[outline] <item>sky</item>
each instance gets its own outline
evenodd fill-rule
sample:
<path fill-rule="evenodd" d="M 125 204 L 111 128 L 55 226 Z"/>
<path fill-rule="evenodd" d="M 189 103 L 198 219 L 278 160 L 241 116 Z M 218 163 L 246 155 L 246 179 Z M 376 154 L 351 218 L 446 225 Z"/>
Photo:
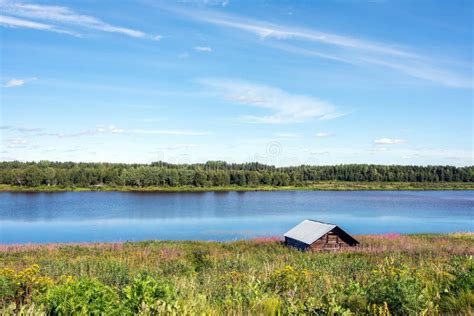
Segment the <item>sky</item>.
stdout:
<path fill-rule="evenodd" d="M 137 0 L 133 1 L 20 1 L 0 0 L 0 160 L 37 161 L 41 160 L 146 163 L 159 160 L 175 163 L 191 163 L 219 160 L 231 162 L 258 162 L 280 166 L 305 164 L 320 165 L 352 163 L 473 166 L 473 3 L 469 1 L 361 1 L 280 1 L 194 0 L 160 1 Z"/>

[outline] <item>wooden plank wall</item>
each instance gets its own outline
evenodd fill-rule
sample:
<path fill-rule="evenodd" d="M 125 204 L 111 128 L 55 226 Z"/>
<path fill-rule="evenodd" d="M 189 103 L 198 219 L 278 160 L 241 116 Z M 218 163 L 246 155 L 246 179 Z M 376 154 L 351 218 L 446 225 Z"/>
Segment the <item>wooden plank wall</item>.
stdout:
<path fill-rule="evenodd" d="M 315 251 L 322 250 L 335 250 L 339 249 L 343 247 L 348 247 L 349 245 L 340 238 L 336 233 L 330 232 L 324 235 L 310 246 L 310 249 Z"/>

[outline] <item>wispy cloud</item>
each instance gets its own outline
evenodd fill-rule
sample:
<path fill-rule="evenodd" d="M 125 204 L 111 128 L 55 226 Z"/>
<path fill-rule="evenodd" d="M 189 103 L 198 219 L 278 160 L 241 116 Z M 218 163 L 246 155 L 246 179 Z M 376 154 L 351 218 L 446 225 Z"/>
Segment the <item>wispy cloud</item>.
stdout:
<path fill-rule="evenodd" d="M 416 57 L 417 55 L 398 47 L 381 43 L 373 42 L 353 37 L 345 36 L 333 33 L 324 32 L 312 29 L 298 28 L 258 21 L 233 15 L 218 13 L 201 12 L 193 13 L 187 13 L 187 15 L 197 20 L 203 21 L 212 24 L 236 29 L 252 33 L 262 38 L 289 39 L 293 39 L 314 42 L 319 42 L 325 44 L 332 45 L 344 48 L 348 48 L 369 51 L 397 56 Z"/>
<path fill-rule="evenodd" d="M 315 136 L 319 138 L 323 138 L 327 137 L 332 136 L 332 134 L 327 132 L 317 132 Z"/>
<path fill-rule="evenodd" d="M 39 132 L 34 135 L 39 136 L 45 136 L 63 138 L 71 138 L 87 136 L 93 136 L 103 134 L 121 134 L 125 132 L 125 129 L 118 127 L 114 125 L 98 125 L 95 129 L 91 129 L 74 132 L 70 133 L 56 132 Z"/>
<path fill-rule="evenodd" d="M 378 145 L 391 145 L 402 144 L 406 143 L 406 140 L 402 139 L 390 138 L 380 138 L 374 140 L 374 143 Z"/>
<path fill-rule="evenodd" d="M 0 126 L 0 130 L 15 131 L 25 133 L 34 132 L 38 132 L 42 130 L 41 128 L 31 127 L 19 127 L 8 125 L 3 125 L 5 126 Z"/>
<path fill-rule="evenodd" d="M 116 127 L 118 126 L 113 125 L 103 126 L 103 125 L 97 127 L 97 131 L 102 133 L 105 132 L 109 132 L 115 134 L 120 134 L 124 132 L 125 130 L 122 128 Z"/>
<path fill-rule="evenodd" d="M 155 118 L 148 118 L 136 119 L 137 122 L 146 123 L 153 123 L 160 122 L 168 120 L 168 118 L 164 117 L 159 117 Z"/>
<path fill-rule="evenodd" d="M 190 57 L 190 54 L 186 52 L 179 54 L 178 57 L 180 59 L 186 59 Z"/>
<path fill-rule="evenodd" d="M 212 52 L 212 48 L 208 46 L 197 46 L 193 48 L 195 49 L 194 50 L 201 52 Z"/>
<path fill-rule="evenodd" d="M 20 27 L 57 32 L 78 36 L 80 33 L 73 29 L 67 28 L 75 27 L 124 35 L 136 38 L 144 38 L 152 40 L 159 40 L 163 37 L 159 35 L 151 35 L 138 30 L 126 27 L 109 24 L 93 16 L 80 14 L 67 7 L 24 3 L 12 1 L 1 1 L 0 8 L 4 14 L 8 14 L 10 16 L 0 16 L 0 24 L 15 27 Z M 45 22 L 38 22 L 34 20 L 39 20 Z M 24 19 L 31 19 L 34 21 L 28 20 Z"/>
<path fill-rule="evenodd" d="M 28 82 L 34 81 L 38 79 L 37 77 L 33 77 L 29 78 L 21 79 L 13 78 L 11 79 L 6 82 L 3 86 L 4 88 L 8 88 L 19 87 L 24 85 Z"/>
<path fill-rule="evenodd" d="M 18 28 L 25 28 L 38 30 L 49 31 L 53 32 L 66 34 L 78 37 L 80 37 L 80 34 L 75 32 L 61 29 L 49 24 L 41 23 L 23 19 L 21 19 L 9 16 L 0 15 L 0 25 L 7 27 Z M 0 2 L 0 9 L 2 5 Z"/>
<path fill-rule="evenodd" d="M 177 144 L 168 146 L 163 148 L 163 149 L 168 150 L 180 150 L 194 148 L 198 147 L 198 145 L 196 144 L 192 144 L 193 143 L 189 144 Z"/>
<path fill-rule="evenodd" d="M 133 133 L 139 134 L 160 135 L 181 136 L 202 136 L 209 135 L 212 133 L 208 131 L 203 131 L 181 130 L 152 130 L 140 129 L 136 129 L 131 131 Z"/>
<path fill-rule="evenodd" d="M 275 133 L 274 135 L 275 137 L 286 138 L 296 138 L 300 137 L 300 135 L 295 133 L 279 132 L 281 133 Z"/>
<path fill-rule="evenodd" d="M 207 6 L 219 6 L 226 7 L 230 2 L 230 0 L 180 0 L 180 2 L 188 4 L 202 5 Z"/>
<path fill-rule="evenodd" d="M 211 11 L 187 10 L 171 9 L 172 11 L 195 20 L 217 26 L 249 33 L 258 36 L 262 41 L 260 42 L 274 48 L 305 56 L 326 59 L 333 61 L 346 63 L 362 67 L 373 66 L 391 70 L 416 78 L 433 82 L 445 86 L 459 88 L 472 88 L 472 78 L 467 71 L 461 72 L 457 70 L 444 69 L 439 67 L 440 62 L 410 49 L 403 45 L 372 41 L 356 37 L 321 31 L 316 29 L 300 28 L 254 20 L 240 16 Z M 313 47 L 306 45 L 301 45 L 301 42 L 314 43 Z"/>
<path fill-rule="evenodd" d="M 263 116 L 245 115 L 239 118 L 245 122 L 256 123 L 277 124 L 294 123 L 303 122 L 312 119 L 318 119 L 322 120 L 336 118 L 345 114 L 339 112 L 335 105 L 325 101 L 320 100 L 314 97 L 303 95 L 290 93 L 273 87 L 236 80 L 214 79 L 205 79 L 199 81 L 204 85 L 214 91 L 219 95 L 232 102 L 261 108 L 268 109 L 272 114 Z"/>
<path fill-rule="evenodd" d="M 14 138 L 16 139 L 11 139 L 7 141 L 7 147 L 10 148 L 24 148 L 28 141 L 24 138 Z"/>

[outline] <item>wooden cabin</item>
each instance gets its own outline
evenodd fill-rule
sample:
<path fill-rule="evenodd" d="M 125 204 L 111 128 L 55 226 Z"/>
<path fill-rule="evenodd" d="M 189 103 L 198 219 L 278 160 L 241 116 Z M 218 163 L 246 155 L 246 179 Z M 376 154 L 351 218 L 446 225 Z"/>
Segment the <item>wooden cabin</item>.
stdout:
<path fill-rule="evenodd" d="M 294 247 L 301 250 L 313 250 L 317 251 L 322 250 L 335 250 L 346 247 L 352 247 L 358 245 L 359 242 L 339 227 L 337 225 L 311 220 L 305 220 L 284 234 L 286 245 Z"/>

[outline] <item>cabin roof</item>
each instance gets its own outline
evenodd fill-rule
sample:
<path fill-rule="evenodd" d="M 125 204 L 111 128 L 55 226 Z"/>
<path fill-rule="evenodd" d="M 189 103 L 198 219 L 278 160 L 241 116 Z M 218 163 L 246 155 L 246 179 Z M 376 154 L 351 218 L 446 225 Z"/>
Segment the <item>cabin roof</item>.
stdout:
<path fill-rule="evenodd" d="M 300 241 L 308 245 L 310 245 L 330 231 L 337 227 L 337 225 L 307 219 L 297 225 L 284 234 L 284 236 Z"/>

